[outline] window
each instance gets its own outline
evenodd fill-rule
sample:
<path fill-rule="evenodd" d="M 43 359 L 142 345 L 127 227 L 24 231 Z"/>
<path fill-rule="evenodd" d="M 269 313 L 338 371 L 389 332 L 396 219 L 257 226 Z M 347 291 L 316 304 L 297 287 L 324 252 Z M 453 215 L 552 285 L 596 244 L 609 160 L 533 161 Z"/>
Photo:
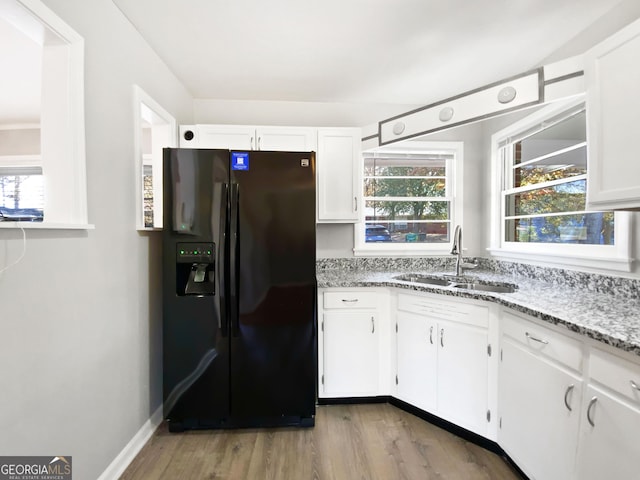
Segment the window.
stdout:
<path fill-rule="evenodd" d="M 4 93 L 0 94 L 0 133 L 23 137 L 20 142 L 3 143 L 0 153 L 0 173 L 7 193 L 11 198 L 1 200 L 4 207 L 13 200 L 19 203 L 26 202 L 29 188 L 33 187 L 31 198 L 40 197 L 41 203 L 35 208 L 43 210 L 43 221 L 33 227 L 56 228 L 89 228 L 87 214 L 84 131 L 84 40 L 39 0 L 8 0 L 0 3 L 0 38 L 12 40 L 0 42 L 0 57 L 4 66 L 2 82 Z M 38 133 L 37 149 L 26 139 L 34 132 Z M 32 168 L 17 175 L 6 168 Z M 6 151 L 7 145 L 22 151 Z M 29 164 L 29 156 L 37 157 L 37 161 Z M 8 226 L 8 222 L 1 222 L 0 226 Z"/>
<path fill-rule="evenodd" d="M 617 242 L 618 222 L 625 223 L 612 212 L 595 212 L 586 210 L 587 173 L 586 105 L 581 101 L 574 101 L 569 105 L 548 107 L 493 136 L 494 166 L 500 177 L 496 178 L 499 216 L 499 225 L 493 227 L 499 234 L 498 241 L 493 244 L 494 254 L 502 254 L 507 251 L 543 256 L 561 256 L 559 263 L 582 264 L 568 259 L 579 257 L 624 257 L 624 242 Z"/>
<path fill-rule="evenodd" d="M 44 195 L 44 181 L 41 167 L 0 167 L 0 221 L 8 220 L 37 221 L 43 221 Z"/>
<path fill-rule="evenodd" d="M 138 204 L 137 211 L 137 226 L 139 230 L 162 228 L 162 177 L 163 147 L 174 147 L 176 143 L 176 122 L 174 118 L 138 86 L 134 84 L 133 88 L 135 171 L 136 176 Z"/>
<path fill-rule="evenodd" d="M 40 130 L 38 125 L 21 125 L 9 127 L 0 125 L 0 221 L 43 221 L 44 205 L 44 180 L 40 150 Z"/>
<path fill-rule="evenodd" d="M 427 252 L 438 253 L 448 252 L 451 232 L 456 223 L 461 223 L 461 211 L 462 201 L 460 195 L 455 195 L 462 190 L 459 180 L 461 170 L 462 144 L 455 142 L 408 142 L 403 147 L 384 147 L 363 153 L 363 199 L 364 209 L 360 223 L 356 225 L 356 253 L 361 254 L 387 252 L 391 254 L 414 254 Z"/>

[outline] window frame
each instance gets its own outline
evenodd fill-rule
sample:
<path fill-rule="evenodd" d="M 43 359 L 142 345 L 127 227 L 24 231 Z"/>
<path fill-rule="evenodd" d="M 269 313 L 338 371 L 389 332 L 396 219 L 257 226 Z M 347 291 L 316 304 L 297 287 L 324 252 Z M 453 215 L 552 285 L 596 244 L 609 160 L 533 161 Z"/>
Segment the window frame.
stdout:
<path fill-rule="evenodd" d="M 630 256 L 630 216 L 628 212 L 615 212 L 614 236 L 615 245 L 596 245 L 512 242 L 505 240 L 505 213 L 506 205 L 503 199 L 506 176 L 510 167 L 506 165 L 501 146 L 504 142 L 515 143 L 524 132 L 528 132 L 552 118 L 556 118 L 577 108 L 585 103 L 584 95 L 580 95 L 568 101 L 554 102 L 547 106 L 495 133 L 491 137 L 491 231 L 489 252 L 492 256 L 507 260 L 540 264 L 558 267 L 579 267 L 607 271 L 631 271 L 632 260 Z"/>
<path fill-rule="evenodd" d="M 0 222 L 0 228 L 77 229 L 93 229 L 94 225 L 88 224 L 84 107 L 84 39 L 43 3 L 39 0 L 13 0 L 2 5 L 0 15 L 26 34 L 43 45 L 43 99 L 48 99 L 49 108 L 43 109 L 41 116 L 41 155 L 46 194 L 43 222 Z"/>
<path fill-rule="evenodd" d="M 452 235 L 455 225 L 462 224 L 463 212 L 463 174 L 464 142 L 438 141 L 409 141 L 399 144 L 375 148 L 364 151 L 359 160 L 359 184 L 357 198 L 360 205 L 365 205 L 364 196 L 364 159 L 366 153 L 413 154 L 424 152 L 446 154 L 453 154 L 453 159 L 447 161 L 447 197 L 451 202 L 449 223 L 450 227 L 449 234 Z M 366 243 L 365 238 L 365 208 L 360 209 L 358 222 L 354 224 L 354 247 L 353 251 L 355 256 L 392 256 L 396 257 L 419 256 L 438 256 L 450 253 L 450 242 L 444 243 L 392 243 L 374 242 Z"/>
<path fill-rule="evenodd" d="M 167 147 L 171 148 L 177 146 L 177 123 L 175 118 L 139 86 L 134 84 L 132 88 L 134 135 L 134 162 L 136 185 L 136 230 L 141 231 L 161 230 L 163 226 L 163 193 L 162 189 L 163 167 L 163 148 Z M 144 219 L 144 167 L 151 167 L 151 174 L 153 185 L 153 226 L 146 226 Z M 144 151 L 143 126 L 150 129 L 150 151 Z"/>

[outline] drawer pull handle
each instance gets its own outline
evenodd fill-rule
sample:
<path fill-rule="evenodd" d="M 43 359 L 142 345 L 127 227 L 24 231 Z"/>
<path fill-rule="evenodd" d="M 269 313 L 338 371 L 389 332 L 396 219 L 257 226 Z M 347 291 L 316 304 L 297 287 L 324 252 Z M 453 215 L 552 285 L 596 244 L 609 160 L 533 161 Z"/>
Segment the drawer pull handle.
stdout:
<path fill-rule="evenodd" d="M 444 329 L 442 328 L 440 332 L 440 339 L 441 347 L 444 347 L 443 339 L 444 333 Z"/>
<path fill-rule="evenodd" d="M 527 332 L 525 332 L 525 336 L 529 339 L 546 345 L 549 343 L 547 340 L 543 340 L 531 335 Z"/>
<path fill-rule="evenodd" d="M 587 417 L 589 424 L 593 427 L 595 427 L 595 424 L 591 415 L 592 408 L 593 408 L 597 401 L 597 397 L 594 396 L 590 401 L 588 405 L 587 412 Z"/>
<path fill-rule="evenodd" d="M 630 384 L 633 389 L 640 391 L 640 387 L 634 380 L 630 380 Z"/>
<path fill-rule="evenodd" d="M 371 318 L 372 330 L 371 332 L 372 334 L 375 333 L 375 323 L 373 315 Z"/>
<path fill-rule="evenodd" d="M 429 334 L 430 344 L 434 345 L 433 344 L 433 328 L 435 327 L 431 326 L 430 327 L 430 332 Z"/>
<path fill-rule="evenodd" d="M 354 303 L 358 302 L 358 299 L 342 299 L 342 302 L 349 303 Z"/>
<path fill-rule="evenodd" d="M 572 384 L 568 386 L 565 392 L 564 398 L 564 402 L 567 409 L 568 409 L 571 413 L 572 409 L 568 401 L 569 394 L 574 390 L 575 386 L 576 385 Z"/>

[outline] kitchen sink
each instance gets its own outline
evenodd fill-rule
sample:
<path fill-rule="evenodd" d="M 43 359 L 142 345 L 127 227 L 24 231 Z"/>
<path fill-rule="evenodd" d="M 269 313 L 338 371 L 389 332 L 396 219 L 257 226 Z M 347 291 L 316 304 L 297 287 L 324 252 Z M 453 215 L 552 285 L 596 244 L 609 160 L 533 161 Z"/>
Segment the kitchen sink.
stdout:
<path fill-rule="evenodd" d="M 499 293 L 512 293 L 517 290 L 517 286 L 512 284 L 499 284 L 501 285 L 478 283 L 458 283 L 453 285 L 454 288 L 461 289 L 479 291 Z"/>
<path fill-rule="evenodd" d="M 396 276 L 395 279 L 409 282 L 416 283 L 431 285 L 442 286 L 449 286 L 453 283 L 448 279 L 436 277 L 425 276 L 410 274 L 406 274 L 404 275 Z"/>
<path fill-rule="evenodd" d="M 444 274 L 443 276 L 433 276 L 409 273 L 393 277 L 394 279 L 413 283 L 446 287 L 451 287 L 455 289 L 499 293 L 513 293 L 518 289 L 517 285 L 509 283 L 493 283 L 482 281 L 472 281 L 463 277 Z"/>

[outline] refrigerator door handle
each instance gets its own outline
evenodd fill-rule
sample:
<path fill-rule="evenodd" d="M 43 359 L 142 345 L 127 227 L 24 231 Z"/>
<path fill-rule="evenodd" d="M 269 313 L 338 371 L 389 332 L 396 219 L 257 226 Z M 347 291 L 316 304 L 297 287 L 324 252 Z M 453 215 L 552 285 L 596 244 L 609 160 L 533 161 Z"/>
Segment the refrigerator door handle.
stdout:
<path fill-rule="evenodd" d="M 228 244 L 227 232 L 229 231 L 229 184 L 223 182 L 220 203 L 220 224 L 219 226 L 222 230 L 220 237 L 221 244 L 219 248 L 219 253 L 218 258 L 228 258 L 228 252 L 227 248 Z M 217 267 L 222 269 L 219 277 L 222 284 L 220 289 L 222 298 L 220 303 L 224 309 L 218 317 L 218 326 L 221 332 L 222 337 L 228 337 L 229 318 L 230 314 L 229 309 L 225 307 L 226 303 L 230 297 L 229 287 L 230 283 L 229 278 L 229 270 L 225 260 L 224 264 Z"/>
<path fill-rule="evenodd" d="M 230 323 L 232 334 L 236 338 L 239 334 L 240 274 L 240 198 L 239 185 L 236 183 L 231 183 L 231 217 L 230 238 L 229 240 L 232 253 L 229 258 L 230 264 L 230 289 L 231 293 L 229 301 L 230 311 Z"/>

